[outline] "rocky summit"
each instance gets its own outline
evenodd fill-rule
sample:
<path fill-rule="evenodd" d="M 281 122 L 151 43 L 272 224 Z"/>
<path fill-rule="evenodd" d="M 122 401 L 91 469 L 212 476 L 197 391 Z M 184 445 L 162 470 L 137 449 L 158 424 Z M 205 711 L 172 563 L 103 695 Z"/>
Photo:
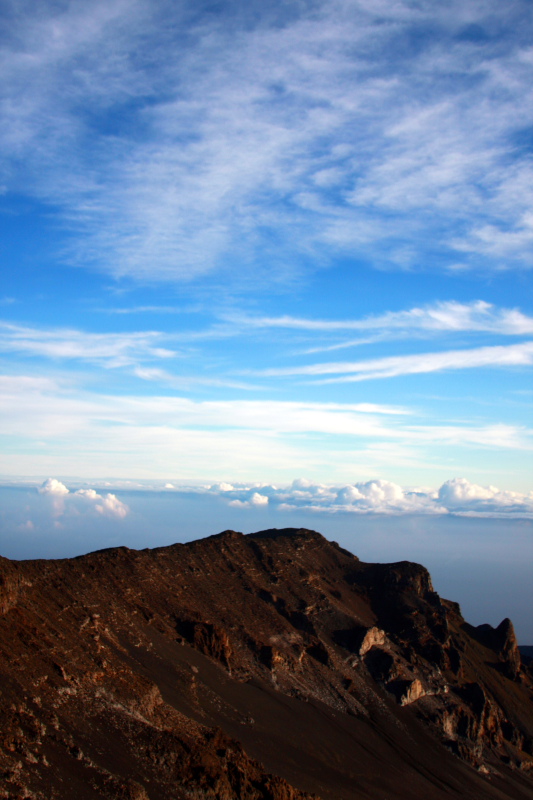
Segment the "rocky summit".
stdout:
<path fill-rule="evenodd" d="M 533 673 L 521 661 L 511 621 L 474 627 L 463 620 L 459 606 L 436 595 L 426 568 L 412 563 L 368 564 L 313 531 L 288 529 L 245 535 L 231 531 L 190 543 L 140 551 L 120 547 L 65 560 L 0 561 L 0 798 L 12 800 L 95 800 L 102 797 L 129 800 L 305 800 L 374 800 L 533 799 Z"/>

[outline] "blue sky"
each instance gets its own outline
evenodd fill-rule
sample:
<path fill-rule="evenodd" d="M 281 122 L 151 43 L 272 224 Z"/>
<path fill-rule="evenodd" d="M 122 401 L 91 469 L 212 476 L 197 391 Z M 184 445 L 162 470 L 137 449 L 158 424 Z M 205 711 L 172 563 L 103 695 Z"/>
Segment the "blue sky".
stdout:
<path fill-rule="evenodd" d="M 267 508 L 312 514 L 444 516 L 528 523 L 533 519 L 533 295 L 533 10 L 529 2 L 410 2 L 386 0 L 262 3 L 108 0 L 101 2 L 13 0 L 0 9 L 0 90 L 0 366 L 1 440 L 0 483 L 35 487 L 35 504 L 3 517 L 4 531 L 38 530 L 40 518 L 71 527 L 81 518 L 123 525 L 131 510 L 121 490 L 195 491 L 218 497 L 231 514 Z"/>

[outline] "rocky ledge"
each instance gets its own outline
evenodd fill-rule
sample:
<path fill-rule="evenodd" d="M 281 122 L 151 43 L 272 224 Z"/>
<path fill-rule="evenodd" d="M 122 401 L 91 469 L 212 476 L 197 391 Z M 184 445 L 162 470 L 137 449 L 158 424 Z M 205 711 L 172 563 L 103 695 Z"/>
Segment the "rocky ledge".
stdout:
<path fill-rule="evenodd" d="M 533 800 L 533 673 L 522 663 L 511 621 L 506 619 L 497 627 L 467 625 L 457 604 L 438 597 L 426 569 L 414 563 L 366 564 L 314 531 L 289 529 L 245 535 L 230 531 L 195 542 L 142 551 L 117 548 L 67 560 L 13 562 L 0 558 L 0 797 L 5 800 L 123 798 L 131 800 L 301 800 L 312 797 L 333 800 L 482 798 Z"/>

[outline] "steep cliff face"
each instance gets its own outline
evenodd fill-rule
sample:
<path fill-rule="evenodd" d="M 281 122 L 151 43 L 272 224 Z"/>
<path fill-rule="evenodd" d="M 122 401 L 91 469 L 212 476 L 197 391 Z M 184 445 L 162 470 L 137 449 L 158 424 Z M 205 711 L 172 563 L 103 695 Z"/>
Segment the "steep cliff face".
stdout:
<path fill-rule="evenodd" d="M 530 671 L 522 668 L 512 624 L 506 619 L 496 628 L 467 625 L 457 605 L 439 598 L 424 567 L 410 563 L 366 564 L 313 531 L 289 529 L 245 536 L 231 531 L 185 545 L 141 551 L 118 548 L 64 561 L 0 562 L 0 798 L 121 798 L 157 800 L 194 798 L 297 800 L 314 796 L 332 800 L 355 798 L 533 798 L 533 689 Z"/>

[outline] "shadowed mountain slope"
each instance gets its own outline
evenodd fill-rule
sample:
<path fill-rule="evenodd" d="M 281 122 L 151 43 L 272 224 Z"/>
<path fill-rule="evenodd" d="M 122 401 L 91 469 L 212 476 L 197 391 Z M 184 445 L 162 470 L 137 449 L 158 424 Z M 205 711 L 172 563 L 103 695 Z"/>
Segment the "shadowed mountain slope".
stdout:
<path fill-rule="evenodd" d="M 467 625 L 457 604 L 439 598 L 424 567 L 412 563 L 366 564 L 313 531 L 288 529 L 246 535 L 230 531 L 191 543 L 140 551 L 120 547 L 66 560 L 0 561 L 0 799 L 19 800 L 122 798 L 126 800 L 301 800 L 314 796 L 327 800 L 451 800 L 455 798 L 533 800 L 533 676 L 521 660 L 510 620 L 496 627 Z"/>

